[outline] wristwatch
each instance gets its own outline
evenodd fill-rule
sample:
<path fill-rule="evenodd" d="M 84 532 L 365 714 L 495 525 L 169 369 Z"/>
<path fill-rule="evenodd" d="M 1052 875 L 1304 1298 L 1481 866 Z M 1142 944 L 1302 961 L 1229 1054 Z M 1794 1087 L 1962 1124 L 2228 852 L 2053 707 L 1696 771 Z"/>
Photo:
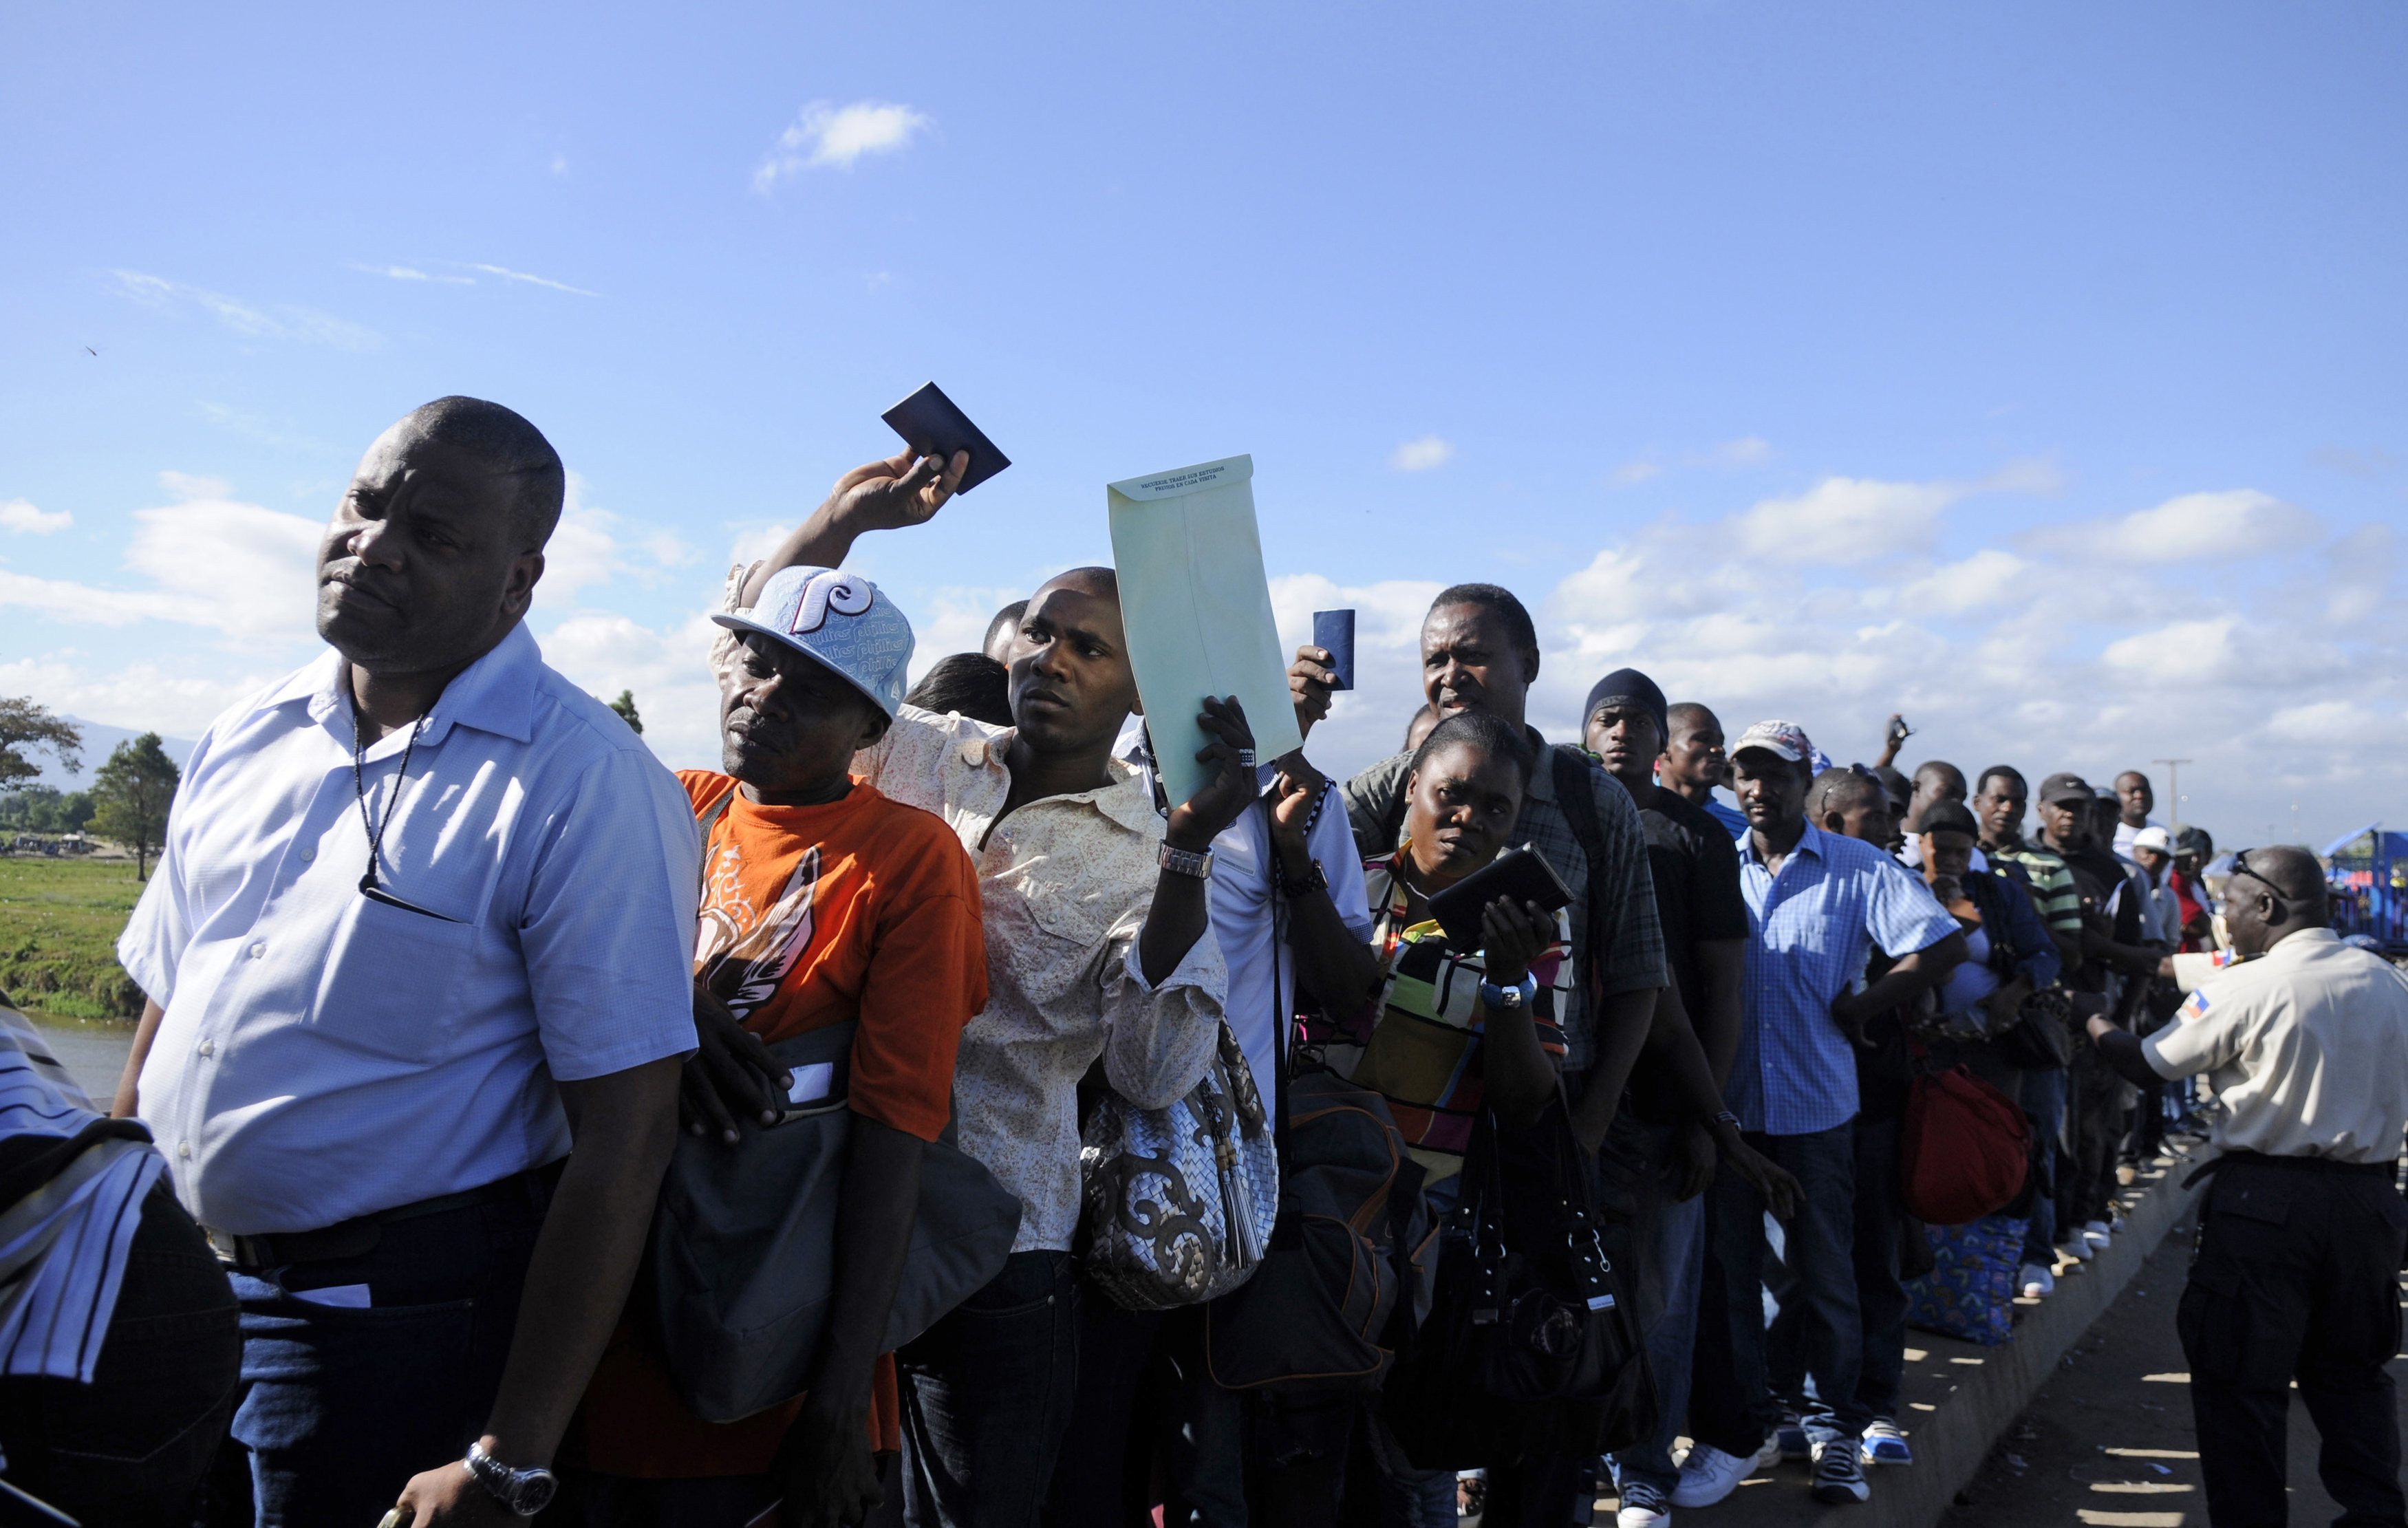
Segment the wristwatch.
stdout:
<path fill-rule="evenodd" d="M 1161 868 L 1179 874 L 1210 880 L 1212 863 L 1212 850 L 1197 851 L 1176 849 L 1165 840 L 1159 845 L 1158 859 Z"/>
<path fill-rule="evenodd" d="M 1277 878 L 1278 887 L 1282 893 L 1293 900 L 1329 889 L 1329 882 L 1325 869 L 1317 858 L 1311 861 L 1309 872 L 1300 878 L 1290 878 L 1283 866 L 1280 867 Z"/>
<path fill-rule="evenodd" d="M 1526 976 L 1517 984 L 1509 988 L 1484 979 L 1479 986 L 1479 997 L 1483 1007 L 1488 1011 L 1501 1013 L 1526 1009 L 1534 1002 L 1537 989 L 1534 978 Z"/>
<path fill-rule="evenodd" d="M 536 1468 L 518 1470 L 509 1467 L 487 1453 L 480 1443 L 471 1442 L 462 1465 L 490 1495 L 517 1516 L 531 1518 L 542 1511 L 552 1501 L 557 1490 L 557 1479 L 549 1469 Z"/>

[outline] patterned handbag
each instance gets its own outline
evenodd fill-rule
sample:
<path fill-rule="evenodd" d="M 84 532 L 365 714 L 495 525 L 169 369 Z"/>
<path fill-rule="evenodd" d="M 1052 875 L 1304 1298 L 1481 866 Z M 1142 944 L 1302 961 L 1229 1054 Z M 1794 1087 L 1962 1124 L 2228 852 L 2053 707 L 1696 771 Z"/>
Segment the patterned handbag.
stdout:
<path fill-rule="evenodd" d="M 1221 1025 L 1217 1054 L 1195 1090 L 1165 1109 L 1139 1109 L 1107 1090 L 1090 1112 L 1082 1136 L 1085 1273 L 1117 1303 L 1131 1310 L 1164 1310 L 1211 1300 L 1244 1283 L 1262 1261 L 1279 1203 L 1276 1149 L 1254 1080 L 1241 1049 L 1225 1021 Z"/>

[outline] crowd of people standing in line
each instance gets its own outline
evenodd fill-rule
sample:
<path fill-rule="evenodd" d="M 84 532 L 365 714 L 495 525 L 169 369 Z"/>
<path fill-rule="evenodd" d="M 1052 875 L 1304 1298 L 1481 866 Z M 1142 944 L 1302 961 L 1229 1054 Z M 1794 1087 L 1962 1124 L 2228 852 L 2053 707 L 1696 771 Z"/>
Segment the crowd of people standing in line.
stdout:
<path fill-rule="evenodd" d="M 1794 1456 L 1820 1503 L 1867 1501 L 1869 1467 L 1912 1464 L 1899 1413 L 1912 1224 L 1898 1193 L 1903 1094 L 1917 1064 L 1964 1065 L 2014 1102 L 2030 1122 L 2026 1295 L 2113 1237 L 2118 1166 L 2191 1120 L 2192 1096 L 2100 1035 L 2147 1036 L 2178 1020 L 2177 953 L 2214 950 L 2202 839 L 2155 824 L 2149 782 L 1927 764 L 1832 764 L 1791 721 L 1739 728 L 1626 667 L 1590 688 L 1578 739 L 1546 740 L 1526 717 L 1543 654 L 1527 609 L 1502 587 L 1460 583 L 1437 596 L 1420 632 L 1424 706 L 1397 754 L 1339 783 L 1308 762 L 1336 679 L 1328 651 L 1300 649 L 1288 677 L 1306 750 L 1261 762 L 1235 701 L 1198 696 L 1206 783 L 1185 802 L 1164 799 L 1108 567 L 1058 574 L 906 693 L 911 625 L 882 592 L 842 567 L 858 536 L 921 526 L 947 503 L 965 463 L 907 454 L 853 469 L 767 560 L 733 570 L 715 619 L 723 768 L 669 775 L 612 713 L 550 670 L 522 622 L 563 497 L 561 464 L 533 425 L 499 406 L 452 397 L 414 411 L 372 445 L 321 547 L 318 661 L 218 719 L 186 768 L 161 864 L 119 948 L 150 1003 L 113 1107 L 83 1108 L 38 1064 L 8 1072 L 48 1123 L 0 1162 L 19 1184 L 108 1141 L 116 1192 L 54 1210 L 94 1217 L 35 1314 L 107 1340 L 14 1342 L 0 1388 L 7 1478 L 106 1522 L 451 1522 L 833 1525 L 885 1509 L 916 1525 L 1195 1523 L 1453 1523 L 1464 1482 L 1369 1392 L 1242 1391 L 1219 1381 L 1211 1304 L 1133 1310 L 1088 1278 L 1082 1134 L 1099 1095 L 1168 1110 L 1237 1050 L 1237 1112 L 1285 1123 L 1289 1084 L 1311 1070 L 1356 1089 L 1401 1143 L 1394 1213 L 1409 1347 L 1415 1290 L 1559 1137 L 1575 1143 L 1595 1232 L 1645 1354 L 1638 1404 L 1527 1407 L 1526 1443 L 1482 1464 L 1486 1521 L 1553 1528 L 1585 1520 L 1601 1464 L 1633 1528 L 1718 1503 L 1756 1468 Z M 849 1110 L 824 1337 L 791 1399 L 732 1422 L 696 1414 L 638 1280 L 658 1187 L 678 1152 L 746 1152 L 798 1108 Z M 897 1348 L 882 1343 L 935 1154 L 960 1152 L 1017 1202 L 1017 1229 L 993 1277 Z M 1470 937 L 1448 935 L 1437 898 L 1516 848 L 1541 859 L 1566 895 L 1492 897 Z M 835 1064 L 790 1064 L 791 1041 L 853 1025 Z M 2031 1022 L 2057 1024 L 2061 1066 L 2000 1043 Z M 2260 877 L 2300 905 L 2297 866 L 2261 859 Z"/>

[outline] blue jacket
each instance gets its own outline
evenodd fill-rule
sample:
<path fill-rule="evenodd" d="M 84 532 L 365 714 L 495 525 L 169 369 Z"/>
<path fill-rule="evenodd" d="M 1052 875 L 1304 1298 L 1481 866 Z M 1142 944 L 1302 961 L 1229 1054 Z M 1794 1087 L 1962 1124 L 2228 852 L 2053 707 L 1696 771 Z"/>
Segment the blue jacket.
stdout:
<path fill-rule="evenodd" d="M 2020 973 L 2028 978 L 2034 990 L 2045 989 L 2057 981 L 2061 972 L 2062 960 L 2024 886 L 2009 877 L 1987 871 L 1970 871 L 1962 878 L 1967 895 L 1981 914 L 1991 946 L 1990 964 L 2003 980 Z"/>

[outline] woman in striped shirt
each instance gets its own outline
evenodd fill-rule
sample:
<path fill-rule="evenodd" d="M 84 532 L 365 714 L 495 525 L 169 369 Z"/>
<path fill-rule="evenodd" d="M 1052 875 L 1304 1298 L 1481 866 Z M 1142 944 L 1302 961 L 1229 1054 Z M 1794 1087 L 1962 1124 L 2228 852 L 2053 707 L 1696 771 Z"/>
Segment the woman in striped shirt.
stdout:
<path fill-rule="evenodd" d="M 1484 712 L 1464 711 L 1440 721 L 1416 751 L 1409 767 L 1405 845 L 1365 867 L 1378 974 L 1361 1008 L 1312 1021 L 1306 1035 L 1333 1070 L 1382 1093 L 1427 1178 L 1435 1210 L 1451 1207 L 1473 1121 L 1484 1107 L 1509 1126 L 1534 1121 L 1556 1094 L 1556 1069 L 1566 1047 L 1557 1021 L 1572 978 L 1565 918 L 1533 904 L 1494 900 L 1484 908 L 1480 950 L 1453 949 L 1428 908 L 1428 898 L 1493 861 L 1515 825 L 1533 764 L 1531 750 L 1514 729 Z"/>

